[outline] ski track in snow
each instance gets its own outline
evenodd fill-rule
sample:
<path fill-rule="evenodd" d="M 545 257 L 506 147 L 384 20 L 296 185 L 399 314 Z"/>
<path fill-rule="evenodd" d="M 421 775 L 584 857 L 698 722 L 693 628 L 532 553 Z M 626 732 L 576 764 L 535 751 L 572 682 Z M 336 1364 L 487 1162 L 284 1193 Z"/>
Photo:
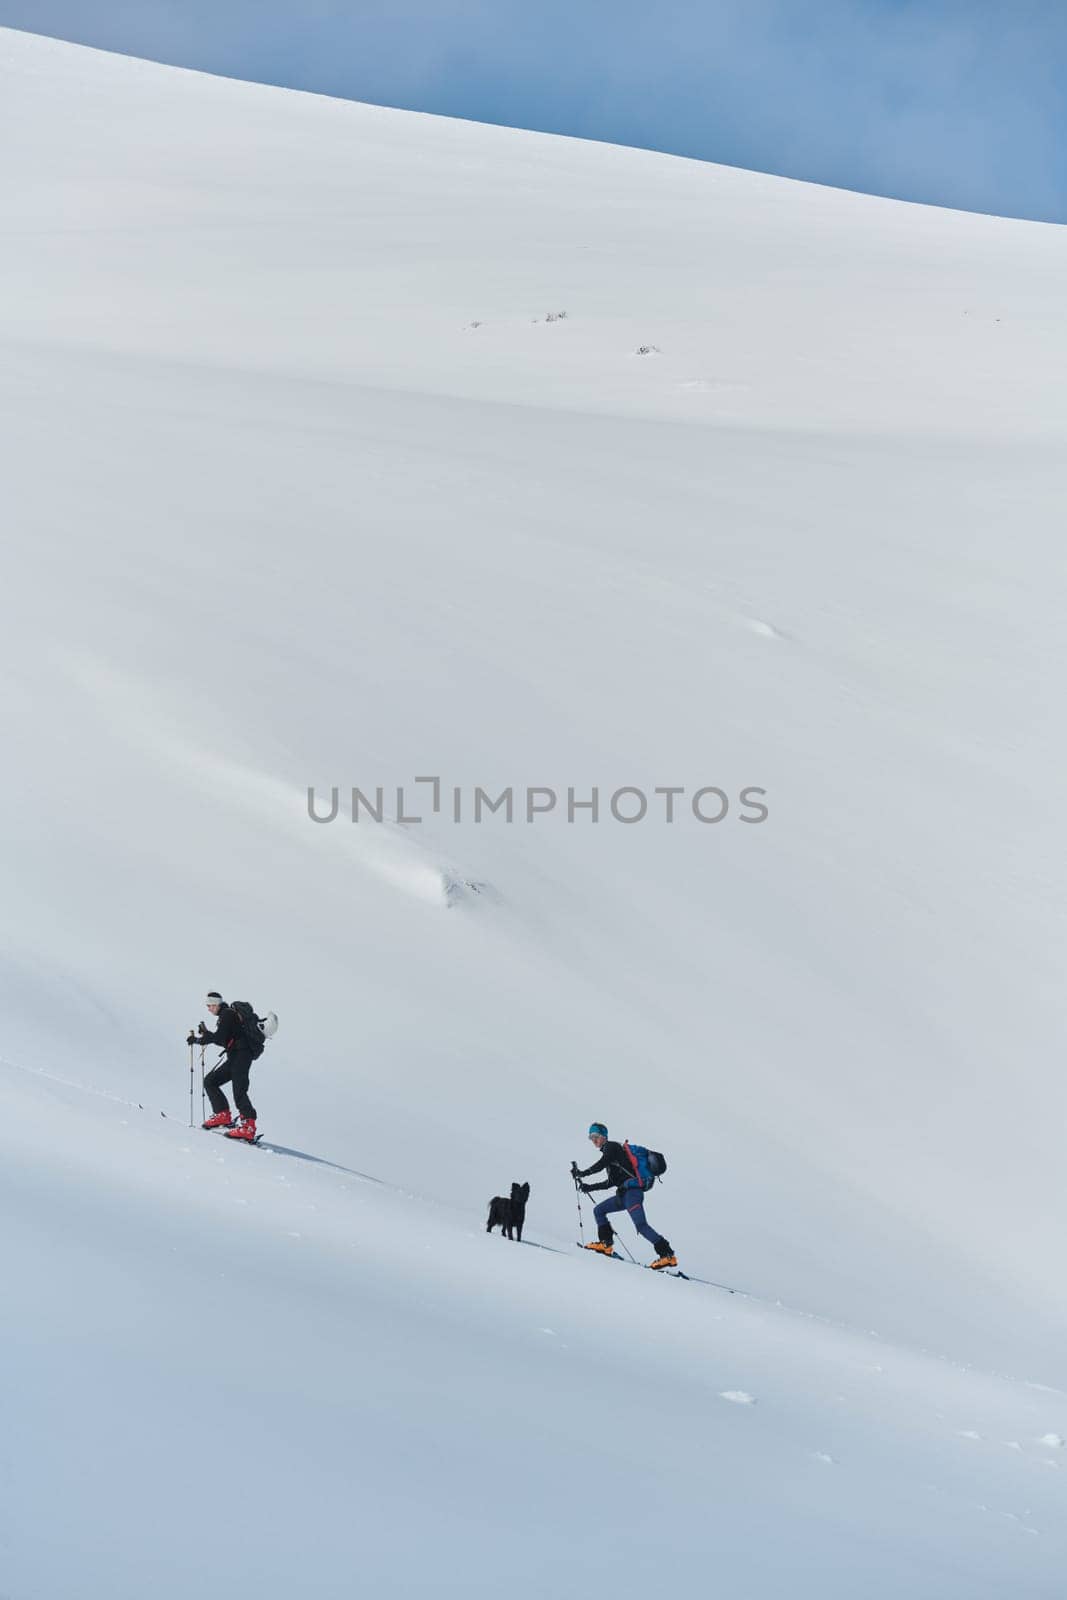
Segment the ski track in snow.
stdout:
<path fill-rule="evenodd" d="M 286 1158 L 389 1190 L 397 1197 L 423 1204 L 440 1205 L 439 1201 L 410 1188 L 313 1153 L 292 1148 L 264 1138 L 255 1146 L 259 1153 Z M 850 1337 L 880 1339 L 878 1335 L 800 1308 L 786 1305 L 781 1300 L 733 1288 L 694 1275 L 685 1280 L 694 1290 L 709 1289 L 737 1301 L 750 1302 L 804 1323 L 820 1325 Z M 46 1085 L 69 1089 L 91 1100 L 98 1098 L 151 1117 L 157 1116 L 171 1126 L 202 1134 L 205 1130 L 190 1128 L 180 1117 L 38 1068 L 29 1068 L 0 1056 L 0 1068 L 25 1075 Z M 980 1376 L 994 1382 L 1040 1390 L 1067 1402 L 1067 1393 L 995 1372 L 984 1372 Z M 519 1245 L 571 1258 L 573 1253 L 561 1243 L 524 1238 Z M 720 1391 L 720 1398 L 738 1405 L 756 1405 L 756 1398 L 742 1389 Z M 950 1360 L 924 1352 L 911 1353 L 953 1371 L 966 1370 Z M 1050 1432 L 1035 1441 L 1049 1447 L 1064 1448 L 1064 1436 Z M 960 1430 L 960 1437 L 978 1442 L 984 1437 L 974 1430 Z M 875 1375 L 883 1375 L 886 1367 L 868 1363 L 866 1370 Z M 216 1130 L 205 1135 L 229 1148 L 230 1142 L 224 1141 Z M 240 1150 L 242 1158 L 252 1158 L 253 1152 Z M 1021 1450 L 1019 1443 L 1011 1442 L 1009 1448 Z M 499 1244 L 509 1246 L 514 1242 L 501 1239 Z M 599 1263 L 593 1257 L 590 1262 L 599 1270 Z"/>
<path fill-rule="evenodd" d="M 274 1241 L 293 1258 L 315 1263 L 330 1298 L 366 1287 L 363 1317 L 382 1295 L 416 1292 L 432 1329 L 434 1297 L 446 1283 L 463 1307 L 479 1300 L 503 1269 L 520 1323 L 552 1353 L 553 1364 L 602 1360 L 602 1321 L 649 1316 L 671 1305 L 671 1321 L 658 1324 L 669 1387 L 681 1380 L 688 1348 L 701 1365 L 750 1366 L 777 1395 L 736 1388 L 718 1390 L 718 1399 L 749 1413 L 763 1448 L 769 1448 L 797 1404 L 788 1393 L 799 1385 L 846 1403 L 838 1418 L 853 1440 L 847 1454 L 821 1446 L 804 1451 L 815 1466 L 832 1468 L 849 1459 L 847 1494 L 851 1497 L 873 1468 L 855 1453 L 871 1428 L 921 1430 L 904 1458 L 906 1478 L 918 1443 L 940 1473 L 925 1492 L 959 1501 L 963 1483 L 942 1457 L 914 1398 L 899 1409 L 915 1384 L 939 1398 L 938 1414 L 979 1392 L 997 1415 L 1002 1446 L 978 1455 L 977 1474 L 990 1488 L 973 1510 L 983 1521 L 1034 1536 L 1044 1474 L 1024 1491 L 1033 1504 L 1009 1500 L 999 1461 L 1023 1472 L 1046 1463 L 1009 1437 L 1003 1423 L 1023 1404 L 1036 1449 L 1062 1448 L 1063 1433 L 1033 1429 L 1033 1408 L 1046 1404 L 1029 1386 L 959 1369 L 957 1364 L 893 1348 L 877 1365 L 863 1358 L 869 1336 L 749 1296 L 727 1295 L 696 1282 L 667 1285 L 642 1272 L 615 1272 L 563 1245 L 531 1240 L 528 1253 L 471 1229 L 469 1214 L 308 1152 L 266 1144 L 257 1151 L 234 1148 L 212 1134 L 190 1140 L 188 1127 L 170 1117 L 123 1103 L 119 1097 L 4 1061 L 0 1065 L 31 1094 L 46 1093 L 47 1114 L 36 1120 L 19 1105 L 6 1133 L 34 1140 L 37 1120 L 48 1134 L 36 1158 L 43 1172 L 51 1149 L 61 1172 L 75 1147 L 80 1169 L 92 1167 L 98 1139 L 113 1182 L 131 1181 L 140 1203 L 153 1207 L 172 1190 L 185 1229 L 200 1215 L 220 1226 L 220 1202 L 248 1237 L 231 1241 L 235 1260 Z M 910 1371 L 886 1400 L 876 1399 L 893 1370 Z M 533 1307 L 552 1308 L 552 1325 L 528 1317 Z M 839 1386 L 849 1373 L 866 1379 L 845 1395 Z M 361 1261 L 353 1277 L 339 1253 L 354 1252 Z M 73 1115 L 78 1131 L 76 1145 L 69 1144 L 64 1121 Z M 119 1130 L 131 1144 L 109 1151 Z M 381 1233 L 392 1241 L 385 1251 L 374 1239 Z M 862 1421 L 871 1406 L 882 1422 Z M 188 1170 L 173 1168 L 175 1157 L 189 1162 Z M 502 1305 L 486 1300 L 495 1320 Z M 706 1327 L 720 1330 L 709 1342 Z"/>

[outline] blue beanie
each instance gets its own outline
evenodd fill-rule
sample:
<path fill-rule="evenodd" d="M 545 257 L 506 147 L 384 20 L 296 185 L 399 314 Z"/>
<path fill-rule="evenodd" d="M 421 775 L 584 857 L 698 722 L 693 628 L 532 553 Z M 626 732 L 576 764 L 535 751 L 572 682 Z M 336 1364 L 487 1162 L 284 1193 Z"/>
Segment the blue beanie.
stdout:
<path fill-rule="evenodd" d="M 608 1136 L 608 1129 L 603 1123 L 595 1122 L 589 1127 L 588 1134 L 589 1137 L 600 1136 L 606 1139 Z"/>

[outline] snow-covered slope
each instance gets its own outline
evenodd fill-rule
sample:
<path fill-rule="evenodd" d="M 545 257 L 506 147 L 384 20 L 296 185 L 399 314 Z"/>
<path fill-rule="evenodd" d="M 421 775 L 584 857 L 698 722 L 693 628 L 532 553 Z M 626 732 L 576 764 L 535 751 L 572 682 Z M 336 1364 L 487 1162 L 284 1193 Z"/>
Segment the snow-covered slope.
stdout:
<path fill-rule="evenodd" d="M 12 1597 L 346 1596 L 580 1596 L 610 1579 L 672 1595 L 943 1597 L 1055 1596 L 1062 1590 L 1065 1396 L 1039 1386 L 1002 1380 L 755 1298 L 581 1256 L 560 1236 L 558 1252 L 486 1238 L 469 1206 L 420 1199 L 365 1172 L 227 1144 L 135 1108 L 4 1067 L 3 1206 L 23 1219 L 4 1255 L 21 1297 L 5 1331 L 5 1363 L 19 1378 L 4 1406 L 3 1578 Z"/>
<path fill-rule="evenodd" d="M 1064 874 L 1058 821 L 1066 247 L 1062 229 L 919 209 L 656 156 L 225 83 L 0 30 L 3 143 L 0 345 L 5 753 L 0 1141 L 13 1230 L 9 1346 L 23 1380 L 7 1443 L 11 1500 L 0 1583 L 16 1599 L 73 1592 L 175 1594 L 350 1594 L 356 1573 L 380 1593 L 570 1594 L 601 1580 L 623 1514 L 636 1573 L 669 1573 L 675 1594 L 773 1595 L 804 1570 L 813 1594 L 1004 1595 L 1057 1593 L 1059 1461 L 1063 1384 L 1061 988 Z M 569 1250 L 577 1221 L 566 1170 L 592 1117 L 667 1152 L 671 1171 L 649 1206 L 693 1273 L 751 1289 L 754 1301 L 479 1237 L 486 1199 L 517 1178 L 531 1181 L 530 1238 Z M 188 1029 L 209 986 L 277 1008 L 283 1025 L 253 1083 L 266 1137 L 336 1168 L 188 1136 Z M 389 822 L 311 822 L 306 787 L 384 789 Z M 471 819 L 474 790 L 511 787 L 519 816 Z M 651 798 L 644 822 L 614 821 L 608 798 L 626 784 Z M 688 802 L 705 785 L 728 793 L 729 816 L 701 825 Z M 554 814 L 520 821 L 529 786 L 558 791 Z M 741 821 L 745 787 L 766 789 L 767 822 Z M 566 821 L 567 788 L 602 805 Z M 686 790 L 669 825 L 657 787 Z"/>

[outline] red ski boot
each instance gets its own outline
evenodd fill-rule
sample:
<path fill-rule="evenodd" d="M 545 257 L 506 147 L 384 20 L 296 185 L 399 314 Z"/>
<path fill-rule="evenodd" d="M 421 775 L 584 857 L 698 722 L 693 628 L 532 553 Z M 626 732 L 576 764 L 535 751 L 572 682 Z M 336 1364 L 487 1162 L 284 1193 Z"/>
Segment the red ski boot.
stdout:
<path fill-rule="evenodd" d="M 251 1119 L 241 1118 L 236 1126 L 232 1128 L 224 1135 L 228 1138 L 250 1142 L 255 1142 L 257 1136 L 256 1131 L 256 1121 Z"/>
<path fill-rule="evenodd" d="M 201 1125 L 204 1130 L 213 1130 L 219 1128 L 232 1128 L 233 1122 L 231 1112 L 227 1109 L 214 1114 Z"/>

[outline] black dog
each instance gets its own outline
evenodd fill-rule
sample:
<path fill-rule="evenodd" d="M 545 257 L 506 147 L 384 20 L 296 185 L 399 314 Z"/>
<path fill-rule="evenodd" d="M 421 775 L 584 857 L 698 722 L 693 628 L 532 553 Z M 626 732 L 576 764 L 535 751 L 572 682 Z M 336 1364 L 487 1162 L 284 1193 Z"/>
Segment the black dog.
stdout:
<path fill-rule="evenodd" d="M 517 1183 L 512 1184 L 510 1198 L 495 1197 L 491 1200 L 486 1232 L 491 1232 L 494 1227 L 500 1225 L 503 1235 L 510 1239 L 516 1238 L 521 1242 L 527 1202 L 530 1194 L 530 1186 L 528 1182 L 521 1185 Z"/>

